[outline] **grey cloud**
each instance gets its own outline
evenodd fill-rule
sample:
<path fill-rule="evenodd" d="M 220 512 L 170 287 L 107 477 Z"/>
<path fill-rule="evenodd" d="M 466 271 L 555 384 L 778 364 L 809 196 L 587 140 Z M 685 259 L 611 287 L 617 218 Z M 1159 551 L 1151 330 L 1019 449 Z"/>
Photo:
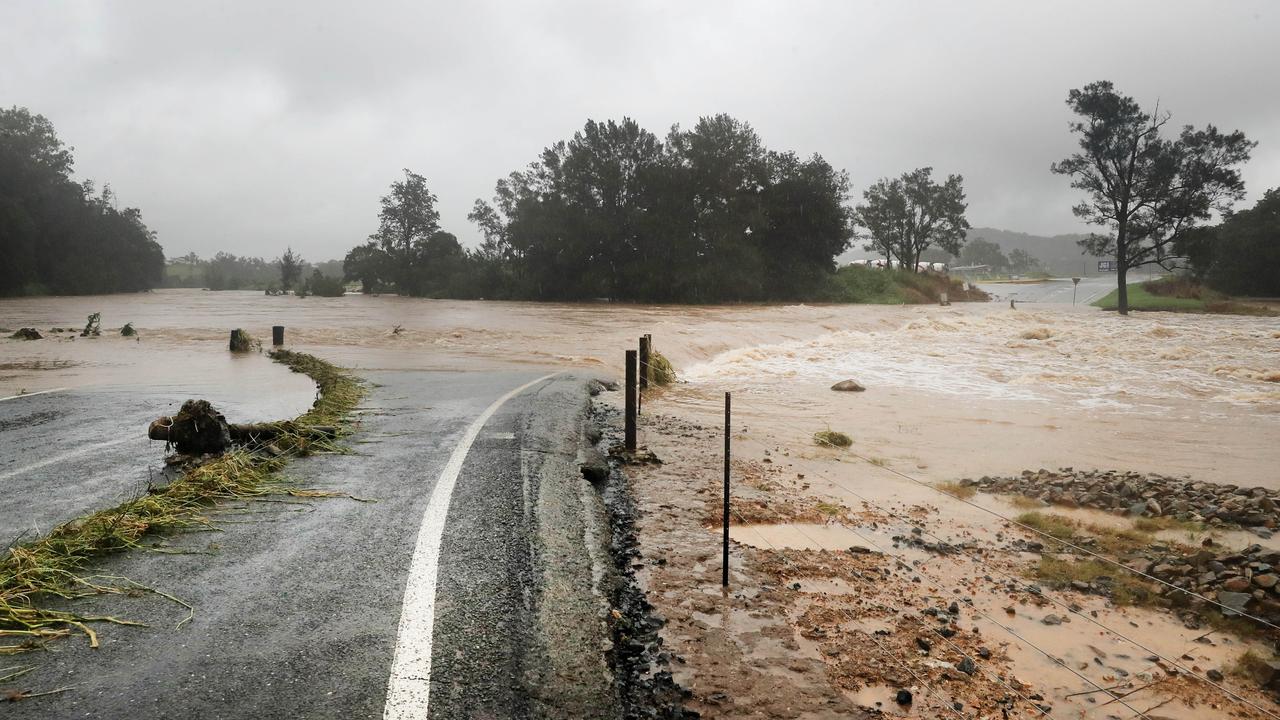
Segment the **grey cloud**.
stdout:
<path fill-rule="evenodd" d="M 865 2 L 463 3 L 178 3 L 149 0 L 111 3 L 8 3 L 0 13 L 0 103 L 24 105 L 51 118 L 76 153 L 78 175 L 112 183 L 123 202 L 141 207 L 170 255 L 224 249 L 240 254 L 276 255 L 288 244 L 314 260 L 339 256 L 373 230 L 378 198 L 403 166 L 425 174 L 440 198 L 444 225 L 470 243 L 477 235 L 464 218 L 475 198 L 490 196 L 494 180 L 533 160 L 543 146 L 568 136 L 587 119 L 631 116 L 656 133 L 711 113 L 728 112 L 752 122 L 771 148 L 820 153 L 851 172 L 857 193 L 877 178 L 923 165 L 966 175 L 972 223 L 1052 235 L 1081 229 L 1069 210 L 1075 195 L 1047 166 L 1071 151 L 1065 91 L 1104 77 L 1147 104 L 1158 99 L 1175 113 L 1175 121 L 1242 129 L 1261 143 L 1245 174 L 1253 198 L 1280 182 L 1280 82 L 1273 38 L 1280 35 L 1280 14 L 1268 2 Z"/>

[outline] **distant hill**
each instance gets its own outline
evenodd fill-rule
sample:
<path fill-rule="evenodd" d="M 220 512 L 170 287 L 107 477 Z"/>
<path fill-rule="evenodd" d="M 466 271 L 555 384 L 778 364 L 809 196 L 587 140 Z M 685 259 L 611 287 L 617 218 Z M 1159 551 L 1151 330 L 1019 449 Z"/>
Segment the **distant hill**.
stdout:
<path fill-rule="evenodd" d="M 1082 250 L 1076 243 L 1088 235 L 1084 233 L 1056 235 L 1049 237 L 986 227 L 970 228 L 967 237 L 971 239 L 980 238 L 998 244 L 1006 255 L 1015 249 L 1021 249 L 1039 259 L 1050 273 L 1057 276 L 1075 276 L 1086 270 L 1089 275 L 1097 275 L 1097 261 L 1106 258 L 1083 255 Z"/>
<path fill-rule="evenodd" d="M 1097 261 L 1111 258 L 1083 255 L 1082 250 L 1076 243 L 1088 235 L 1084 233 L 1042 236 L 988 227 L 970 228 L 966 236 L 970 239 L 980 238 L 998 244 L 1005 255 L 1015 249 L 1022 249 L 1041 261 L 1047 271 L 1056 276 L 1076 276 L 1083 272 L 1089 276 L 1097 275 Z M 874 254 L 862 250 L 863 241 L 855 241 L 854 247 L 838 258 L 841 265 L 856 259 L 875 257 Z"/>

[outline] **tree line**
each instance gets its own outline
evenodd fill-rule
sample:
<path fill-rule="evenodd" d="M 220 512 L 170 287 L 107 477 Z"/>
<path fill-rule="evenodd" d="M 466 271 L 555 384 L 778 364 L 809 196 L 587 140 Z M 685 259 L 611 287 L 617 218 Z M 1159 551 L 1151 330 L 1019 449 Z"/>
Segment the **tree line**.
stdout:
<path fill-rule="evenodd" d="M 497 181 L 491 200 L 477 199 L 469 216 L 484 238 L 477 250 L 466 250 L 440 224 L 435 198 L 423 176 L 408 170 L 383 198 L 377 231 L 345 257 L 347 279 L 358 280 L 364 290 L 393 289 L 415 295 L 550 300 L 601 298 L 630 301 L 691 302 L 839 299 L 835 258 L 851 246 L 858 221 L 866 224 L 868 244 L 895 258 L 913 258 L 908 268 L 932 245 L 958 250 L 963 240 L 965 201 L 960 175 L 934 183 L 929 167 L 880 183 L 857 208 L 849 208 L 850 178 L 817 154 L 807 157 L 768 149 L 750 124 L 724 114 L 702 118 L 688 131 L 675 126 L 662 139 L 630 119 L 589 122 L 569 139 L 546 147 L 536 162 Z"/>
<path fill-rule="evenodd" d="M 674 125 L 662 138 L 630 119 L 588 122 L 570 138 L 545 148 L 535 161 L 499 180 L 490 199 L 477 199 L 468 217 L 484 238 L 478 248 L 466 249 L 442 224 L 425 176 L 406 170 L 382 200 L 376 231 L 342 261 L 342 275 L 368 292 L 384 290 L 419 296 L 548 300 L 614 299 L 631 301 L 692 302 L 846 299 L 835 259 L 855 241 L 907 270 L 944 254 L 1029 271 L 1034 260 L 965 241 L 967 204 L 961 175 L 938 178 L 928 166 L 877 181 L 850 207 L 850 178 L 823 158 L 769 149 L 749 123 L 724 114 L 700 118 L 689 130 Z M 1104 80 L 1067 93 L 1080 150 L 1050 168 L 1085 194 L 1073 212 L 1103 230 L 1080 243 L 1085 252 L 1117 259 L 1121 312 L 1126 311 L 1126 272 L 1144 265 L 1191 270 L 1227 292 L 1275 293 L 1276 191 L 1269 192 L 1253 210 L 1230 212 L 1245 193 L 1239 170 L 1256 144 L 1237 131 L 1226 133 L 1211 125 L 1168 133 L 1169 113 L 1158 108 L 1148 112 Z M 14 106 L 0 114 L 0 295 L 134 291 L 164 283 L 223 288 L 335 289 L 336 269 L 309 268 L 290 251 L 273 261 L 225 254 L 169 262 L 136 208 L 119 209 L 110 188 L 71 181 L 72 156 L 46 118 Z M 1216 214 L 1224 219 L 1217 227 L 1204 224 Z"/>
<path fill-rule="evenodd" d="M 63 145 L 49 119 L 16 106 L 0 110 L 0 296 L 15 295 L 108 293 L 146 290 L 160 283 L 164 267 L 164 254 L 152 231 L 147 228 L 137 208 L 120 208 L 109 185 L 97 192 L 92 181 L 75 182 L 70 178 L 74 159 L 70 148 Z"/>
<path fill-rule="evenodd" d="M 167 260 L 161 285 L 168 288 L 193 287 L 215 290 L 253 290 L 276 291 L 307 290 L 316 283 L 316 275 L 322 276 L 325 290 L 334 282 L 342 283 L 343 263 L 339 259 L 310 264 L 290 247 L 279 257 L 272 259 L 250 256 L 239 256 L 225 252 L 218 252 L 209 258 L 202 258 L 194 252 Z"/>

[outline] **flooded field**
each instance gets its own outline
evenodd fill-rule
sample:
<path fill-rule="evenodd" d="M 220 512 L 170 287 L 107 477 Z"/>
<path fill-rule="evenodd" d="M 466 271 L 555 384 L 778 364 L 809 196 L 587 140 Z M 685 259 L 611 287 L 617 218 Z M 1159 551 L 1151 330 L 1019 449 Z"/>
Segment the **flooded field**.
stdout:
<path fill-rule="evenodd" d="M 645 332 L 674 363 L 684 382 L 668 393 L 667 402 L 687 412 L 714 414 L 723 391 L 737 392 L 736 408 L 745 421 L 766 421 L 771 431 L 796 439 L 828 426 L 849 433 L 862 451 L 936 479 L 1054 466 L 1101 467 L 1180 474 L 1217 482 L 1277 486 L 1280 476 L 1280 322 L 1273 318 L 1142 313 L 1126 318 L 1082 307 L 1043 305 L 1013 312 L 1001 304 L 930 306 L 653 306 L 444 301 L 350 295 L 338 298 L 267 297 L 259 293 L 171 290 L 135 295 L 0 300 L 0 327 L 79 328 L 90 312 L 102 312 L 104 336 L 95 340 L 74 339 L 75 332 L 36 342 L 0 341 L 0 396 L 58 388 L 145 381 L 196 393 L 229 383 L 255 383 L 259 366 L 270 379 L 286 374 L 266 363 L 230 358 L 224 351 L 228 330 L 239 326 L 267 342 L 272 324 L 287 326 L 287 343 L 357 368 L 460 368 L 531 364 L 619 376 L 624 352 Z M 830 393 L 828 386 L 844 378 L 856 378 L 870 389 L 864 393 Z M 127 321 L 141 333 L 136 341 L 114 334 Z"/>
<path fill-rule="evenodd" d="M 668 488 L 650 500 L 650 512 L 671 514 L 645 541 L 672 552 L 671 578 L 657 582 L 678 640 L 739 632 L 739 645 L 722 645 L 725 661 L 762 669 L 777 683 L 790 683 L 835 657 L 881 657 L 869 668 L 839 661 L 825 670 L 840 691 L 822 702 L 879 708 L 890 716 L 932 717 L 952 703 L 980 704 L 982 688 L 1007 692 L 997 684 L 954 689 L 905 707 L 895 701 L 897 690 L 913 681 L 892 669 L 918 631 L 898 609 L 969 598 L 963 628 L 1010 673 L 1010 682 L 1079 717 L 1111 717 L 1112 711 L 1084 680 L 1136 689 L 1161 678 L 1157 655 L 1203 669 L 1228 667 L 1249 644 L 1223 635 L 1206 638 L 1156 610 L 1114 607 L 1095 596 L 1060 594 L 1072 612 L 1025 601 L 1007 583 L 1028 573 L 1031 556 L 1005 550 L 1011 528 L 990 513 L 1011 517 L 1021 511 L 1006 498 L 979 493 L 970 505 L 948 501 L 931 484 L 1049 466 L 1135 470 L 1245 486 L 1280 487 L 1280 322 L 1269 318 L 1152 314 L 1128 317 L 1064 305 L 855 306 L 649 306 L 438 301 L 385 297 L 300 298 L 181 290 L 128 296 L 0 300 L 0 328 L 36 327 L 45 341 L 0 340 L 0 397 L 65 388 L 106 389 L 144 386 L 160 395 L 211 397 L 249 418 L 290 416 L 310 402 L 313 387 L 256 353 L 234 358 L 225 350 L 229 329 L 240 327 L 268 343 L 272 324 L 286 325 L 288 345 L 358 369 L 451 369 L 537 366 L 617 378 L 624 352 L 645 332 L 674 364 L 682 382 L 649 395 L 645 406 L 699 431 L 674 433 L 641 421 L 641 439 L 665 456 Z M 735 546 L 760 551 L 762 574 L 788 591 L 768 612 L 748 593 L 726 617 L 713 601 L 717 563 L 706 549 L 719 474 L 719 425 L 724 391 L 734 392 L 735 449 L 745 481 L 737 492 L 781 513 L 771 524 L 739 524 L 731 529 Z M 1168 717 L 1197 718 L 1212 704 L 1200 688 L 1169 683 L 1140 697 Z M 942 557 L 898 539 L 918 524 L 948 542 L 976 543 L 992 564 L 981 574 L 966 556 Z M 800 702 L 748 673 L 726 681 L 725 692 L 780 703 Z M 853 548 L 863 573 L 805 571 L 802 564 Z M 847 452 L 814 447 L 813 432 L 838 429 L 854 439 Z M 103 336 L 94 340 L 52 328 L 78 328 L 90 312 L 103 313 Z M 1120 526 L 1129 521 L 1096 511 L 1059 511 L 1087 523 Z M 868 387 L 864 393 L 831 392 L 830 384 L 850 377 Z M 1239 531 L 1213 535 L 1229 547 L 1258 540 Z M 769 567 L 779 552 L 801 553 L 801 566 Z M 854 512 L 851 526 L 821 522 L 821 513 Z M 708 682 L 690 665 L 677 675 L 684 683 Z M 1173 528 L 1156 536 L 1167 542 L 1192 542 Z M 1132 642 L 1103 633 L 1092 622 L 1123 630 Z M 117 327 L 132 321 L 139 338 L 119 337 Z M 870 587 L 864 576 L 871 571 L 888 573 Z M 1076 625 L 1045 621 L 1056 612 Z M 685 522 L 684 535 L 670 535 L 676 521 Z M 946 672 L 950 665 L 933 663 L 928 672 Z"/>

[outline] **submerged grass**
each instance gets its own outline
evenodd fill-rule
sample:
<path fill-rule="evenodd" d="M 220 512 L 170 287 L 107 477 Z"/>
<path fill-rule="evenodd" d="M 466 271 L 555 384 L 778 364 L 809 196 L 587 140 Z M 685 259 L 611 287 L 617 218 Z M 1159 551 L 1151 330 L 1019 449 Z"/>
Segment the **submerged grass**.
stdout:
<path fill-rule="evenodd" d="M 1107 583 L 1110 587 L 1110 596 L 1118 606 L 1155 606 L 1161 603 L 1160 595 L 1152 585 L 1122 572 L 1118 572 L 1113 566 L 1094 559 L 1067 559 L 1044 554 L 1032 572 L 1034 578 L 1056 589 L 1065 588 L 1075 581 L 1090 583 Z"/>
<path fill-rule="evenodd" d="M 967 499 L 973 497 L 976 493 L 976 488 L 970 485 L 964 485 L 960 483 L 951 481 L 936 483 L 935 488 L 949 495 L 963 499 Z"/>
<path fill-rule="evenodd" d="M 316 357 L 285 350 L 271 352 L 272 359 L 312 378 L 319 388 L 312 408 L 294 420 L 279 423 L 284 432 L 274 437 L 270 447 L 238 447 L 207 463 L 190 468 L 171 483 L 113 507 L 60 525 L 43 538 L 9 548 L 7 555 L 0 560 L 0 639 L 17 642 L 0 642 L 0 655 L 13 654 L 37 647 L 48 640 L 81 632 L 95 648 L 98 641 L 88 622 L 134 623 L 110 617 L 90 617 L 45 606 L 46 601 L 100 594 L 116 594 L 149 591 L 183 604 L 171 595 L 140 586 L 122 578 L 103 578 L 90 574 L 93 561 L 102 556 L 139 547 L 140 541 L 149 534 L 209 527 L 205 513 L 220 501 L 250 499 L 276 494 L 302 494 L 277 475 L 289 458 L 317 452 L 342 452 L 332 437 L 308 431 L 315 426 L 343 428 L 346 417 L 364 395 L 364 388 L 353 375 Z"/>
<path fill-rule="evenodd" d="M 1058 540 L 1084 542 L 1092 541 L 1098 548 L 1118 555 L 1134 551 L 1148 545 L 1153 539 L 1147 525 L 1131 529 L 1113 527 L 1091 523 L 1081 523 L 1073 519 L 1054 514 L 1033 511 L 1020 514 L 1014 519 L 1018 522 L 1038 530 Z"/>

